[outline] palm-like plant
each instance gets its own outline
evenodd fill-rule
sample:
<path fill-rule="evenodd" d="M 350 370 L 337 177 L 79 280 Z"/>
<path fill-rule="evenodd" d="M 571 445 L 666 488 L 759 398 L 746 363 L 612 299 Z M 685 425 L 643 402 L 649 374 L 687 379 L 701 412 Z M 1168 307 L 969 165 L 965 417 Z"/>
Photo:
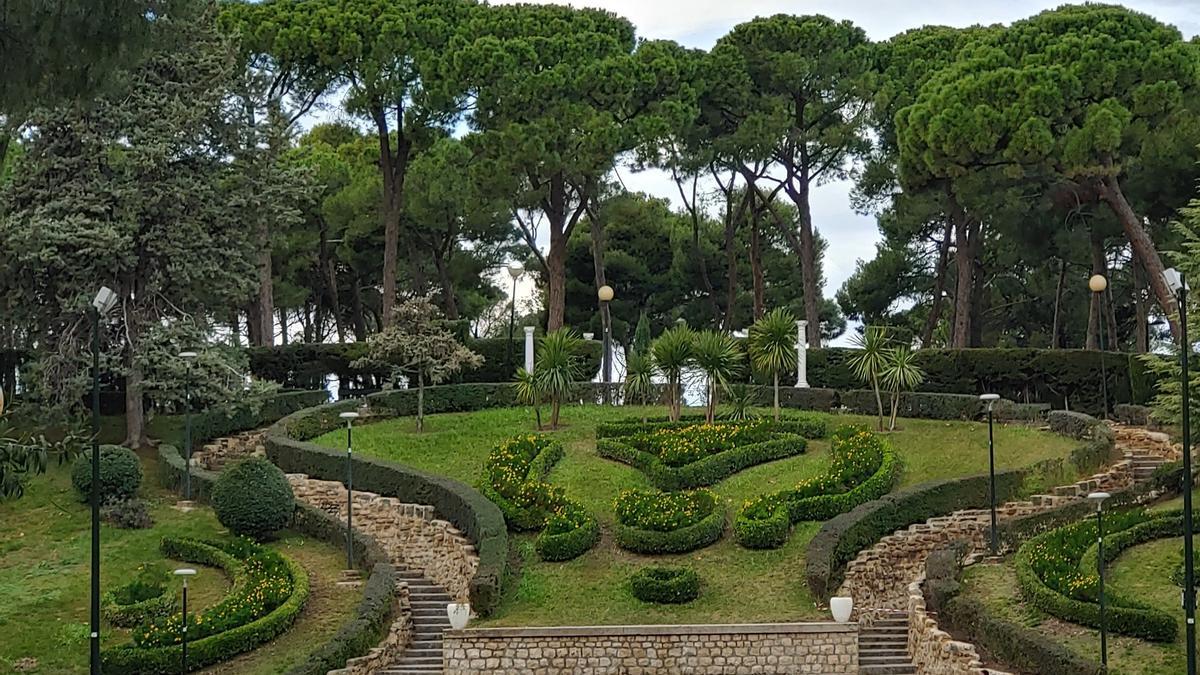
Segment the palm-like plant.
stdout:
<path fill-rule="evenodd" d="M 744 421 L 757 418 L 752 409 L 759 403 L 757 389 L 745 384 L 735 384 L 727 388 L 727 396 L 729 411 L 725 418 L 734 421 Z"/>
<path fill-rule="evenodd" d="M 651 345 L 651 352 L 656 368 L 667 378 L 669 402 L 669 416 L 672 421 L 678 420 L 680 416 L 681 379 L 683 369 L 691 363 L 695 345 L 695 335 L 687 326 L 681 325 L 664 331 Z"/>
<path fill-rule="evenodd" d="M 544 397 L 541 387 L 534 373 L 521 368 L 516 373 L 514 385 L 516 398 L 519 404 L 532 406 L 535 412 L 536 430 L 541 431 L 542 427 L 540 412 L 540 405 Z"/>
<path fill-rule="evenodd" d="M 879 431 L 883 431 L 884 410 L 880 387 L 880 378 L 887 364 L 890 339 L 886 327 L 870 326 L 865 330 L 864 334 L 854 337 L 853 343 L 860 351 L 848 361 L 856 377 L 871 386 L 874 392 L 877 405 Z"/>
<path fill-rule="evenodd" d="M 646 423 L 646 415 L 645 408 L 654 388 L 653 381 L 654 361 L 648 352 L 635 351 L 627 358 L 624 391 L 627 401 L 638 400 L 643 407 L 642 420 Z"/>
<path fill-rule="evenodd" d="M 542 337 L 538 346 L 534 377 L 543 395 L 549 398 L 552 408 L 550 425 L 553 430 L 558 428 L 561 404 L 570 395 L 573 384 L 580 377 L 581 361 L 579 354 L 583 341 L 573 329 L 561 328 Z"/>
<path fill-rule="evenodd" d="M 748 339 L 748 347 L 751 364 L 757 370 L 771 375 L 773 379 L 773 403 L 774 417 L 777 422 L 780 418 L 779 387 L 780 374 L 796 369 L 798 358 L 795 333 L 796 325 L 793 315 L 785 309 L 779 308 L 766 314 L 750 327 Z"/>
<path fill-rule="evenodd" d="M 924 379 L 924 372 L 915 364 L 915 353 L 906 346 L 902 345 L 888 351 L 886 361 L 881 376 L 882 384 L 890 391 L 891 401 L 890 430 L 895 430 L 899 399 L 901 392 L 914 390 Z"/>
<path fill-rule="evenodd" d="M 693 361 L 705 374 L 708 393 L 708 403 L 706 411 L 706 420 L 710 423 L 714 421 L 719 391 L 729 386 L 731 380 L 741 371 L 744 354 L 735 339 L 730 335 L 714 331 L 704 331 L 696 334 Z"/>

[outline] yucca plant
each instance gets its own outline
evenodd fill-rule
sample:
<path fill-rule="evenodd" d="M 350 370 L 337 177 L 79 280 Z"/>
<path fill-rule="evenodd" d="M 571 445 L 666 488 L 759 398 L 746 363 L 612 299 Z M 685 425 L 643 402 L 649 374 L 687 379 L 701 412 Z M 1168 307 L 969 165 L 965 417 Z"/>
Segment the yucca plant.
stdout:
<path fill-rule="evenodd" d="M 741 372 L 744 355 L 736 340 L 730 335 L 714 331 L 704 331 L 696 334 L 693 358 L 693 363 L 705 373 L 708 398 L 706 413 L 706 420 L 710 423 L 714 421 L 718 397 L 718 392 L 728 387 L 732 380 Z"/>
<path fill-rule="evenodd" d="M 655 366 L 667 380 L 668 392 L 669 418 L 673 421 L 679 420 L 680 415 L 681 381 L 683 369 L 691 363 L 695 345 L 695 334 L 687 326 L 679 325 L 665 331 L 651 343 L 651 352 Z"/>
<path fill-rule="evenodd" d="M 647 420 L 645 408 L 654 389 L 653 381 L 654 363 L 652 358 L 648 352 L 636 351 L 630 354 L 626 362 L 626 370 L 624 386 L 624 392 L 627 401 L 639 401 L 643 407 L 642 414 L 643 425 Z"/>
<path fill-rule="evenodd" d="M 758 371 L 773 376 L 773 404 L 774 418 L 777 422 L 780 417 L 779 386 L 780 374 L 794 370 L 797 364 L 798 357 L 796 341 L 796 322 L 794 316 L 785 309 L 779 308 L 766 314 L 750 327 L 748 339 L 748 347 L 751 364 Z"/>
<path fill-rule="evenodd" d="M 519 368 L 516 374 L 514 385 L 516 399 L 520 404 L 532 406 L 535 412 L 536 430 L 542 431 L 542 424 L 540 414 L 540 406 L 544 398 L 544 394 L 534 373 L 529 372 L 523 368 Z"/>
<path fill-rule="evenodd" d="M 914 390 L 924 379 L 924 372 L 915 364 L 915 353 L 906 346 L 902 345 L 888 351 L 881 376 L 882 385 L 890 391 L 891 401 L 891 410 L 889 430 L 895 431 L 900 396 L 902 392 Z"/>
<path fill-rule="evenodd" d="M 874 392 L 877 405 L 879 431 L 883 431 L 885 415 L 880 386 L 880 379 L 887 363 L 890 340 L 887 329 L 879 326 L 869 326 L 862 335 L 853 337 L 854 346 L 860 350 L 856 355 L 850 358 L 848 362 L 856 377 L 871 386 Z"/>
<path fill-rule="evenodd" d="M 574 383 L 579 379 L 581 372 L 581 359 L 579 354 L 583 341 L 573 329 L 561 328 L 542 337 L 537 350 L 534 376 L 544 396 L 549 399 L 552 407 L 550 425 L 553 430 L 558 428 L 562 402 L 570 395 Z"/>
<path fill-rule="evenodd" d="M 757 418 L 752 409 L 759 404 L 757 388 L 744 384 L 737 384 L 727 387 L 727 400 L 730 412 L 724 418 L 734 421 L 744 421 Z"/>

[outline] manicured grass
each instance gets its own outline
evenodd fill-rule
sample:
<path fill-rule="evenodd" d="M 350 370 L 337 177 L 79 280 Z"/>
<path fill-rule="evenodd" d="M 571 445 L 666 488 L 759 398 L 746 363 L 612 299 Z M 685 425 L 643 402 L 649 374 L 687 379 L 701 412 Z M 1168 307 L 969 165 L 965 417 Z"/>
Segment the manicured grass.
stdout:
<path fill-rule="evenodd" d="M 594 431 L 597 422 L 641 416 L 641 407 L 569 406 L 563 412 L 564 427 L 552 432 L 566 447 L 566 455 L 548 478 L 598 515 L 604 533 L 599 546 L 581 557 L 566 563 L 541 563 L 532 552 L 532 534 L 515 537 L 524 562 L 523 574 L 487 625 L 540 625 L 803 620 L 827 617 L 827 612 L 817 607 L 803 582 L 804 551 L 820 523 L 801 523 L 781 550 L 755 551 L 737 547 L 729 533 L 714 546 L 679 556 L 641 556 L 617 548 L 612 540 L 613 500 L 624 488 L 653 488 L 638 470 L 596 455 Z M 415 432 L 413 419 L 394 419 L 354 429 L 354 451 L 391 459 L 475 485 L 487 455 L 495 444 L 513 435 L 534 432 L 532 411 L 512 408 L 428 416 L 423 434 Z M 979 473 L 987 471 L 987 428 L 985 424 L 902 419 L 901 430 L 888 435 L 906 464 L 904 486 L 932 479 Z M 812 441 L 805 454 L 749 468 L 712 486 L 725 503 L 731 517 L 746 499 L 789 487 L 828 468 L 828 442 Z M 649 563 L 689 563 L 697 568 L 704 585 L 699 599 L 687 605 L 669 607 L 644 604 L 631 597 L 625 585 L 634 569 Z M 996 427 L 998 465 L 1018 468 L 1048 457 L 1065 457 L 1074 443 L 1064 438 L 1022 426 Z M 345 447 L 345 431 L 334 431 L 315 440 L 334 449 Z M 847 423 L 873 425 L 873 418 L 832 416 L 831 425 Z M 645 409 L 650 416 L 664 415 L 663 407 Z"/>
<path fill-rule="evenodd" d="M 1114 593 L 1151 604 L 1176 616 L 1179 623 L 1178 637 L 1173 644 L 1160 644 L 1110 633 L 1108 638 L 1110 670 L 1127 675 L 1176 675 L 1185 671 L 1184 616 L 1180 604 L 1180 588 L 1171 582 L 1170 575 L 1181 559 L 1182 537 L 1151 541 L 1124 552 L 1108 569 L 1107 581 Z M 1084 656 L 1099 662 L 1099 632 L 1051 617 L 1023 602 L 1012 567 L 1008 565 L 983 565 L 967 568 L 964 577 L 964 592 L 983 601 L 990 611 L 1010 620 L 1033 628 Z"/>
<path fill-rule="evenodd" d="M 37 673 L 49 675 L 86 673 L 88 658 L 90 515 L 87 505 L 79 502 L 70 484 L 69 467 L 64 465 L 32 479 L 22 499 L 0 503 L 0 635 L 0 673 L 13 672 L 13 664 L 24 657 L 38 660 Z M 362 593 L 335 588 L 332 584 L 344 564 L 341 549 L 291 533 L 286 533 L 270 545 L 298 560 L 308 570 L 313 586 L 307 607 L 292 630 L 263 648 L 237 659 L 236 672 L 225 663 L 209 672 L 279 673 L 306 656 L 334 632 L 350 616 Z M 172 508 L 175 498 L 154 486 L 155 475 L 144 452 L 146 479 L 142 488 L 156 526 L 143 530 L 124 530 L 102 525 L 102 592 L 127 581 L 140 563 L 161 560 L 169 570 L 184 564 L 162 558 L 158 546 L 163 536 L 183 536 L 210 539 L 228 536 L 209 509 L 203 507 L 186 514 Z M 213 604 L 228 591 L 228 581 L 219 570 L 204 567 L 189 585 L 189 610 Z M 105 646 L 128 642 L 128 632 L 105 626 L 101 636 Z"/>

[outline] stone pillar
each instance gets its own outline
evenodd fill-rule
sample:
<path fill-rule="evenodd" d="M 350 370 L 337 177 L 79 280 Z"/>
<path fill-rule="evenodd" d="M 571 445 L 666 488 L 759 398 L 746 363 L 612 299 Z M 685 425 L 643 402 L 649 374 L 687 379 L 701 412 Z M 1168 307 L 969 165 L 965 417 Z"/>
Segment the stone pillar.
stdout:
<path fill-rule="evenodd" d="M 533 372 L 534 366 L 534 334 L 535 328 L 532 326 L 524 326 L 525 333 L 524 352 L 524 366 L 526 371 Z"/>
<path fill-rule="evenodd" d="M 807 388 L 810 386 L 807 380 L 807 356 L 806 351 L 808 346 L 806 334 L 807 320 L 797 320 L 798 331 L 797 344 L 797 381 L 795 386 L 798 388 Z"/>

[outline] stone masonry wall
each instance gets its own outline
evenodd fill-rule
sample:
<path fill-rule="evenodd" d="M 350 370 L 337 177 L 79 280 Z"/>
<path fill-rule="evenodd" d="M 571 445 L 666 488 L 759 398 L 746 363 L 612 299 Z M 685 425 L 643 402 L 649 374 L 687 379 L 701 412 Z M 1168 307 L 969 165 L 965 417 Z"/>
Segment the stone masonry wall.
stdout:
<path fill-rule="evenodd" d="M 676 626 L 635 626 L 472 629 L 446 632 L 443 637 L 445 675 L 492 673 L 543 675 L 570 673 L 577 675 L 663 675 L 674 674 L 705 675 L 755 673 L 767 675 L 802 674 L 841 675 L 858 674 L 857 624 L 817 623 L 784 624 Z"/>
<path fill-rule="evenodd" d="M 404 503 L 397 499 L 355 490 L 353 494 L 353 524 L 356 529 L 374 538 L 388 554 L 392 564 L 415 571 L 444 588 L 455 601 L 465 602 L 469 601 L 469 584 L 478 566 L 478 557 L 471 542 L 448 521 L 436 519 L 433 506 Z M 287 474 L 296 498 L 343 519 L 346 514 L 346 489 L 340 482 L 312 479 L 302 474 Z"/>
<path fill-rule="evenodd" d="M 363 656 L 349 659 L 344 668 L 331 671 L 326 675 L 372 675 L 386 668 L 403 654 L 413 635 L 413 621 L 408 586 L 405 582 L 398 585 L 398 609 L 397 616 L 382 641 Z"/>
<path fill-rule="evenodd" d="M 211 471 L 221 471 L 226 465 L 251 456 L 266 457 L 265 441 L 266 429 L 260 429 L 236 434 L 232 436 L 216 439 L 193 451 L 192 458 L 192 465 Z"/>
<path fill-rule="evenodd" d="M 939 629 L 936 618 L 927 611 L 923 590 L 923 578 L 908 585 L 909 636 L 908 647 L 916 672 L 926 675 L 1011 675 L 1001 671 L 985 668 L 978 652 L 973 644 L 956 640 L 948 633 Z"/>

